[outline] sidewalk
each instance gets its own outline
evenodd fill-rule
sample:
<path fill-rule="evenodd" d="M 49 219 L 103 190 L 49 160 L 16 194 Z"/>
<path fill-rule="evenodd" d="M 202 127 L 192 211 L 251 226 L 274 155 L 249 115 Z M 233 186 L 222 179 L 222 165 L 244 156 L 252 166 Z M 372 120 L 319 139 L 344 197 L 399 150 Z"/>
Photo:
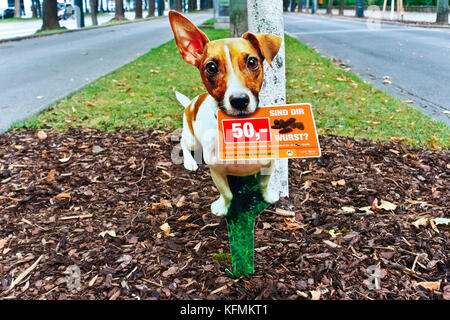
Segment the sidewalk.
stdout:
<path fill-rule="evenodd" d="M 406 12 L 403 16 L 404 21 L 432 23 L 436 22 L 436 13 L 418 12 Z M 364 16 L 368 18 L 381 18 L 385 19 L 390 20 L 391 13 L 388 9 L 383 16 L 382 13 L 382 7 L 380 7 L 380 10 L 364 10 Z M 355 10 L 344 10 L 344 16 L 350 16 L 355 17 Z M 316 11 L 320 14 L 326 14 L 326 8 L 323 8 Z M 337 8 L 332 10 L 333 15 L 338 15 L 339 11 Z M 395 10 L 394 14 L 393 21 L 397 21 L 397 13 Z M 450 15 L 449 17 L 449 24 L 450 22 Z"/>
<path fill-rule="evenodd" d="M 40 18 L 39 20 L 9 21 L 0 22 L 0 40 L 11 39 L 13 38 L 27 36 L 35 34 L 42 26 L 42 21 Z M 66 20 L 60 20 L 59 22 L 61 27 L 64 27 L 68 29 L 77 29 L 76 21 L 74 15 L 72 17 Z M 99 25 L 106 23 L 114 17 L 114 13 L 98 15 L 97 19 Z M 85 17 L 85 26 L 87 27 L 92 25 L 92 20 L 90 15 Z M 125 17 L 128 19 L 133 20 L 135 16 L 135 12 L 125 12 Z M 146 15 L 144 12 L 144 18 Z"/>

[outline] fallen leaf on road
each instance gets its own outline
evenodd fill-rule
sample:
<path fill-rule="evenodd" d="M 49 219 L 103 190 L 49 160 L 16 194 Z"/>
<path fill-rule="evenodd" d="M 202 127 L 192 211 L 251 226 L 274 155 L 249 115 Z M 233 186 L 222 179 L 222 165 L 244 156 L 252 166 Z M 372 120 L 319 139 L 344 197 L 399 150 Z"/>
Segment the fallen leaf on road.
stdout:
<path fill-rule="evenodd" d="M 378 200 L 376 197 L 372 204 L 371 208 L 375 210 L 379 210 L 383 209 L 387 211 L 394 210 L 398 207 L 394 204 L 388 201 L 382 200 L 381 199 L 380 204 L 378 204 Z"/>
<path fill-rule="evenodd" d="M 341 179 L 337 181 L 331 181 L 331 183 L 334 187 L 338 185 L 343 186 L 346 184 L 345 180 L 343 179 Z"/>

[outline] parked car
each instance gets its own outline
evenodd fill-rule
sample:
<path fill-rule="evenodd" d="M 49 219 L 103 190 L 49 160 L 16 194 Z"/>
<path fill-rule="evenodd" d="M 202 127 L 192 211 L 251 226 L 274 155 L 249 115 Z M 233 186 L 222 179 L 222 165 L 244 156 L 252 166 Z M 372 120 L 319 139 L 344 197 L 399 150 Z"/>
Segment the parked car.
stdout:
<path fill-rule="evenodd" d="M 0 10 L 0 19 L 3 19 L 15 17 L 14 16 L 15 11 L 14 8 L 6 8 L 8 9 Z"/>
<path fill-rule="evenodd" d="M 58 20 L 66 20 L 74 14 L 74 9 L 71 4 L 65 4 L 59 3 L 57 4 L 58 10 Z"/>

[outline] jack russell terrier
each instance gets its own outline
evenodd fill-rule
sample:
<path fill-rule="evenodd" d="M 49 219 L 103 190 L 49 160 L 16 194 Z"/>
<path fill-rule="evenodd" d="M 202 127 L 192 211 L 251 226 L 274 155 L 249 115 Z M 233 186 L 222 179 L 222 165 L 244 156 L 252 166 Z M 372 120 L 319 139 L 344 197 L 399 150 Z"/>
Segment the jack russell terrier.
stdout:
<path fill-rule="evenodd" d="M 185 168 L 193 171 L 198 168 L 197 163 L 190 151 L 202 149 L 204 162 L 209 166 L 212 178 L 220 194 L 219 199 L 213 202 L 211 206 L 212 213 L 218 215 L 226 215 L 233 196 L 228 183 L 227 175 L 246 176 L 255 174 L 263 170 L 260 180 L 260 186 L 263 198 L 269 203 L 273 203 L 279 200 L 279 192 L 269 187 L 269 181 L 274 165 L 274 160 L 241 161 L 238 163 L 219 160 L 217 155 L 218 137 L 217 110 L 222 109 L 227 115 L 238 116 L 246 116 L 252 114 L 258 108 L 259 100 L 259 94 L 263 81 L 263 59 L 270 65 L 280 48 L 283 39 L 274 35 L 245 33 L 241 38 L 232 38 L 209 41 L 206 35 L 184 16 L 175 11 L 169 11 L 169 19 L 177 46 L 184 60 L 199 69 L 204 84 L 208 92 L 195 97 L 192 101 L 180 93 L 176 92 L 177 99 L 185 108 L 183 119 L 183 126 L 181 142 Z"/>

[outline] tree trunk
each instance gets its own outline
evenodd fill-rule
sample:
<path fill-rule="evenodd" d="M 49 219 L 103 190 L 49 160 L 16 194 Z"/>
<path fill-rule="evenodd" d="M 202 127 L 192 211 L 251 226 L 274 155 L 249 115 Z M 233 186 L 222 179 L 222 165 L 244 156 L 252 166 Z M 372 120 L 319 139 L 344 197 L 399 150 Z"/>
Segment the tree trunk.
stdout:
<path fill-rule="evenodd" d="M 99 0 L 98 12 L 102 12 L 103 14 L 104 10 L 103 5 L 103 0 Z"/>
<path fill-rule="evenodd" d="M 135 19 L 142 19 L 142 0 L 135 0 Z"/>
<path fill-rule="evenodd" d="M 344 15 L 344 8 L 345 0 L 340 0 L 339 7 L 339 15 Z"/>
<path fill-rule="evenodd" d="M 188 12 L 193 12 L 195 9 L 195 5 L 196 1 L 194 0 L 188 0 Z"/>
<path fill-rule="evenodd" d="M 289 0 L 283 0 L 283 11 L 287 12 L 288 10 L 289 4 Z"/>
<path fill-rule="evenodd" d="M 41 31 L 57 29 L 61 28 L 60 27 L 58 20 L 57 13 L 57 1 L 55 0 L 44 0 L 43 5 L 43 24 L 41 28 Z"/>
<path fill-rule="evenodd" d="M 88 0 L 91 2 L 89 2 L 91 10 L 91 15 L 92 25 L 98 25 L 97 14 L 98 0 Z"/>
<path fill-rule="evenodd" d="M 333 0 L 328 0 L 327 11 L 326 9 L 326 14 L 332 14 L 333 2 Z"/>
<path fill-rule="evenodd" d="M 155 13 L 155 0 L 148 0 L 148 17 L 154 17 Z"/>
<path fill-rule="evenodd" d="M 117 20 L 125 20 L 124 9 L 123 5 L 123 1 L 121 0 L 115 0 L 115 14 L 114 19 Z"/>
<path fill-rule="evenodd" d="M 34 0 L 32 2 L 32 18 L 37 18 L 38 16 L 38 9 L 36 3 L 36 1 Z"/>
<path fill-rule="evenodd" d="M 158 0 L 158 7 L 157 12 L 158 10 L 158 16 L 162 16 L 164 15 L 165 5 L 165 1 L 163 0 Z"/>
<path fill-rule="evenodd" d="M 248 10 L 248 21 L 249 31 L 255 33 L 266 33 L 276 35 L 284 39 L 283 4 L 281 1 L 266 0 L 247 0 Z M 285 66 L 285 47 L 284 40 L 277 55 L 272 62 L 273 68 L 270 68 L 266 62 L 264 62 L 264 79 L 262 88 L 259 94 L 259 106 L 286 104 L 286 89 Z M 275 168 L 268 185 L 275 190 L 280 190 L 280 197 L 288 197 L 289 193 L 288 178 L 288 159 L 275 160 Z"/>
<path fill-rule="evenodd" d="M 241 37 L 244 33 L 248 31 L 247 3 L 247 0 L 230 0 L 230 37 Z"/>
<path fill-rule="evenodd" d="M 174 10 L 179 11 L 177 12 L 182 12 L 182 0 L 174 0 Z"/>
<path fill-rule="evenodd" d="M 297 8 L 297 12 L 302 12 L 303 10 L 303 0 L 299 0 L 298 6 Z"/>
<path fill-rule="evenodd" d="M 15 0 L 14 5 L 15 8 L 14 13 L 14 17 L 16 18 L 20 18 L 21 16 L 21 5 L 20 0 Z"/>
<path fill-rule="evenodd" d="M 449 5 L 449 1 L 447 0 L 437 0 L 437 17 L 436 22 L 439 23 L 443 23 L 448 24 Z"/>

